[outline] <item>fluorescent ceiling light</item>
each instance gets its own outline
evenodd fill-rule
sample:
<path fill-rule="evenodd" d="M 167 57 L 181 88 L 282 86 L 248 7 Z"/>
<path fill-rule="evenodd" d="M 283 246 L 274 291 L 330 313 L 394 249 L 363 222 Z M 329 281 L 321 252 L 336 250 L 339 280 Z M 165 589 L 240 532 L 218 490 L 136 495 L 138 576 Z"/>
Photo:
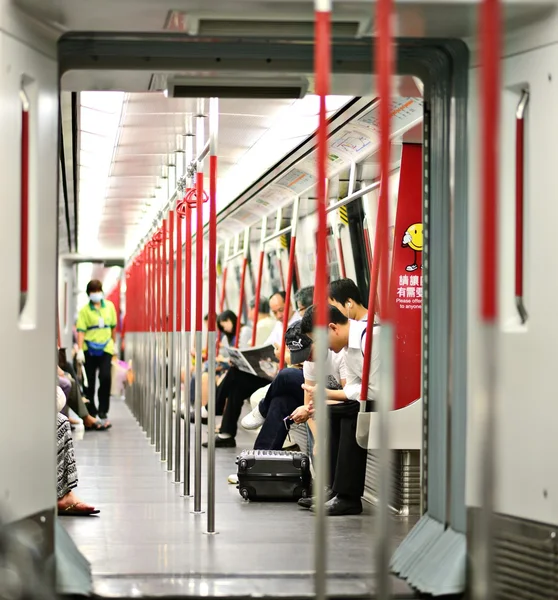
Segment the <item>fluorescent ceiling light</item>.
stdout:
<path fill-rule="evenodd" d="M 125 94 L 121 92 L 81 92 L 80 97 L 80 167 L 79 220 L 78 243 L 80 253 L 95 253 L 101 250 L 98 238 L 100 225 L 103 213 L 113 157 L 116 150 L 117 141 L 123 113 Z"/>
<path fill-rule="evenodd" d="M 288 153 L 317 129 L 319 120 L 319 96 L 310 95 L 294 102 L 286 109 L 280 112 L 276 121 L 227 173 L 218 189 L 217 209 L 221 210 L 227 206 L 274 164 L 281 160 Z M 328 96 L 325 101 L 328 118 L 351 100 L 353 96 Z"/>
<path fill-rule="evenodd" d="M 303 98 L 295 100 L 278 112 L 270 128 L 265 130 L 261 137 L 253 144 L 227 172 L 226 176 L 218 178 L 217 195 L 217 211 L 222 210 L 271 167 L 283 158 L 310 135 L 318 129 L 320 97 L 313 95 L 308 95 Z M 169 199 L 158 194 L 156 198 L 140 220 L 136 228 L 126 240 L 126 255 L 133 253 L 142 238 L 148 233 L 157 214 L 166 204 Z M 327 96 L 326 101 L 327 117 L 331 116 L 351 100 L 353 96 Z M 208 206 L 204 205 L 203 216 L 205 225 L 208 221 Z"/>

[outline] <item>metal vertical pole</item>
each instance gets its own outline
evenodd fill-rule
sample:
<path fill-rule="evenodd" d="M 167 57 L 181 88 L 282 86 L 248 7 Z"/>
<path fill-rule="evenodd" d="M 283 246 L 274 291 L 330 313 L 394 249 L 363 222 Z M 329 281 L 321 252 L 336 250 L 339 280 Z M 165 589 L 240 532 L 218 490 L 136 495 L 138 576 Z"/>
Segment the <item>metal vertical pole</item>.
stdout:
<path fill-rule="evenodd" d="M 318 217 L 315 298 L 317 306 L 314 327 L 316 379 L 315 412 L 318 435 L 315 475 L 314 506 L 316 515 L 315 528 L 315 594 L 317 600 L 324 600 L 327 596 L 327 528 L 325 498 L 325 489 L 328 482 L 328 447 L 327 443 L 328 415 L 326 400 L 326 366 L 328 347 L 327 218 L 326 208 L 327 202 L 326 184 L 327 174 L 327 154 L 328 150 L 326 97 L 329 93 L 329 80 L 331 68 L 330 44 L 331 26 L 331 0 L 315 0 L 315 40 L 314 57 L 316 93 L 319 97 L 319 122 L 317 136 L 317 209 Z"/>
<path fill-rule="evenodd" d="M 380 288 L 380 312 L 382 328 L 380 336 L 381 355 L 380 370 L 380 390 L 378 408 L 379 462 L 379 499 L 376 560 L 378 595 L 379 600 L 387 600 L 391 595 L 391 589 L 389 571 L 390 545 L 390 518 L 389 511 L 390 489 L 390 461 L 388 431 L 388 414 L 393 407 L 394 389 L 394 330 L 389 299 L 389 267 L 388 244 L 389 206 L 390 123 L 391 78 L 393 71 L 393 41 L 391 27 L 391 21 L 393 14 L 393 0 L 378 0 L 376 13 L 377 25 L 377 41 L 375 57 L 375 71 L 378 79 L 380 140 L 380 175 L 381 181 L 377 228 L 375 234 L 375 240 L 380 251 L 378 259 Z"/>
<path fill-rule="evenodd" d="M 480 298 L 480 315 L 483 339 L 482 374 L 482 414 L 479 420 L 481 435 L 480 469 L 482 502 L 479 523 L 473 539 L 473 549 L 474 560 L 472 594 L 473 600 L 492 600 L 495 595 L 494 572 L 494 494 L 496 477 L 496 435 L 498 364 L 498 281 L 499 205 L 499 155 L 498 151 L 500 106 L 501 9 L 499 0 L 483 0 L 480 14 L 480 35 L 481 121 L 483 134 L 481 152 L 482 191 L 480 228 L 482 232 Z"/>
<path fill-rule="evenodd" d="M 168 255 L 168 317 L 167 321 L 168 341 L 168 372 L 167 395 L 167 471 L 173 471 L 173 466 L 174 423 L 173 398 L 175 383 L 174 379 L 176 354 L 175 355 L 176 323 L 175 300 L 175 259 L 174 255 L 175 249 L 175 212 L 171 203 L 168 215 L 168 246 L 169 250 Z"/>
<path fill-rule="evenodd" d="M 216 533 L 215 528 L 215 413 L 216 388 L 215 386 L 216 372 L 216 260 L 217 234 L 216 209 L 217 163 L 217 143 L 219 116 L 219 102 L 217 98 L 211 98 L 209 108 L 209 139 L 210 143 L 209 152 L 210 179 L 209 192 L 209 262 L 208 285 L 209 290 L 208 307 L 208 374 L 209 380 L 208 415 L 208 433 L 207 474 L 208 479 L 207 520 L 207 533 L 212 534 Z"/>
<path fill-rule="evenodd" d="M 176 345 L 176 357 L 175 386 L 176 390 L 175 397 L 175 456 L 174 463 L 175 469 L 174 482 L 178 484 L 181 480 L 182 438 L 182 420 L 181 415 L 182 397 L 181 370 L 183 363 L 183 325 L 184 321 L 183 310 L 183 284 L 184 280 L 183 273 L 183 238 L 182 234 L 183 230 L 183 225 L 181 217 L 178 210 L 179 202 L 177 199 L 176 212 L 176 256 L 175 279 L 175 312 L 174 321 Z"/>
<path fill-rule="evenodd" d="M 184 472 L 183 477 L 184 487 L 183 491 L 185 496 L 191 496 L 191 435 L 190 412 L 191 403 L 190 390 L 191 341 L 192 321 L 192 286 L 191 282 L 192 278 L 192 236 L 191 231 L 192 211 L 189 205 L 185 207 L 185 244 L 184 307 L 184 325 L 185 329 L 183 354 L 184 354 L 185 379 L 184 386 Z"/>
<path fill-rule="evenodd" d="M 265 255 L 265 240 L 267 232 L 267 216 L 262 217 L 262 224 L 259 257 L 259 261 L 257 278 L 256 291 L 254 301 L 254 318 L 252 336 L 251 344 L 253 347 L 256 345 L 257 327 L 261 294 L 261 287 L 263 275 L 263 270 Z"/>
<path fill-rule="evenodd" d="M 201 451 L 202 437 L 201 409 L 202 403 L 202 370 L 203 336 L 202 332 L 203 314 L 203 160 L 197 164 L 196 183 L 196 217 L 197 221 L 196 230 L 196 331 L 195 335 L 196 357 L 196 366 L 195 370 L 196 384 L 195 389 L 194 474 L 194 514 L 201 514 L 201 483 L 202 455 Z M 196 126 L 197 155 L 201 157 L 204 147 L 204 99 L 198 99 Z M 215 435 L 211 430 L 208 436 Z"/>
<path fill-rule="evenodd" d="M 184 389 L 184 456 L 183 465 L 184 471 L 183 480 L 184 484 L 183 491 L 185 497 L 191 495 L 191 436 L 190 413 L 191 402 L 190 391 L 190 380 L 192 315 L 191 307 L 192 303 L 192 236 L 191 231 L 192 211 L 189 205 L 185 205 L 185 229 L 184 246 L 185 250 L 183 299 L 184 297 L 183 315 L 185 332 L 183 350 L 185 374 Z M 192 118 L 188 116 L 186 128 L 185 172 L 189 181 L 189 187 L 194 187 L 194 179 L 188 171 L 191 167 L 194 156 L 194 138 Z"/>

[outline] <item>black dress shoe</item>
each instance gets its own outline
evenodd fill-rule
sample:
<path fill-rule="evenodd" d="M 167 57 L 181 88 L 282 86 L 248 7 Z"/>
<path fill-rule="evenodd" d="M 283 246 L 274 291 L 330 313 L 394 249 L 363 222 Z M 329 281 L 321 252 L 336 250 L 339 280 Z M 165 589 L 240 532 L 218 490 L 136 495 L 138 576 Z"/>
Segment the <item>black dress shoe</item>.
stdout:
<path fill-rule="evenodd" d="M 354 515 L 358 515 L 362 513 L 363 509 L 361 500 L 359 499 L 340 498 L 338 495 L 325 503 L 326 511 L 326 515 L 331 516 Z M 313 512 L 315 507 L 310 507 Z"/>
<path fill-rule="evenodd" d="M 310 509 L 313 504 L 313 496 L 305 498 L 301 498 L 297 501 L 299 506 L 306 509 Z M 326 490 L 326 494 L 325 496 L 326 502 L 332 499 L 335 495 L 332 489 L 328 487 Z"/>
<path fill-rule="evenodd" d="M 224 438 L 219 437 L 219 435 L 216 435 L 215 440 L 215 448 L 236 448 L 236 442 L 234 437 Z M 206 448 L 208 447 L 208 442 L 205 442 L 201 445 Z"/>

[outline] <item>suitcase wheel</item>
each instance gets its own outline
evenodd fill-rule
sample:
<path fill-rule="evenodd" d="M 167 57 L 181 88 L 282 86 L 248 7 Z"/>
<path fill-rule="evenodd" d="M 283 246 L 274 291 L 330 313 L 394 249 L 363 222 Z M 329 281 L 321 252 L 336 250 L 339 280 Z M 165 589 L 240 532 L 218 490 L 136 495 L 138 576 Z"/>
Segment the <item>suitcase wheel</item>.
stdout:
<path fill-rule="evenodd" d="M 306 469 L 307 467 L 307 459 L 305 458 L 303 458 L 300 463 L 300 468 L 302 469 Z"/>
<path fill-rule="evenodd" d="M 243 487 L 239 489 L 239 491 L 240 495 L 246 500 L 248 500 L 250 496 L 250 494 L 248 488 L 244 487 Z"/>
<path fill-rule="evenodd" d="M 244 470 L 245 469 L 247 468 L 248 464 L 246 460 L 245 459 L 241 459 L 239 463 L 239 468 Z"/>
<path fill-rule="evenodd" d="M 303 489 L 301 494 L 303 499 L 308 497 L 308 491 L 305 489 Z"/>

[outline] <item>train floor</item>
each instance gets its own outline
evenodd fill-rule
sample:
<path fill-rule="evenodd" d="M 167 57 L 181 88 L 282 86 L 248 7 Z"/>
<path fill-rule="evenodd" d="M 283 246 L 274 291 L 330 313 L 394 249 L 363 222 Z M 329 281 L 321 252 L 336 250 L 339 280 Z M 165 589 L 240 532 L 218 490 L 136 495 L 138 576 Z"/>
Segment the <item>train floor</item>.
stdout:
<path fill-rule="evenodd" d="M 309 597 L 314 594 L 313 575 L 315 520 L 313 514 L 292 503 L 244 502 L 234 485 L 227 483 L 227 476 L 235 471 L 235 457 L 240 449 L 252 447 L 254 435 L 248 432 L 239 432 L 236 449 L 216 449 L 216 535 L 205 535 L 207 514 L 193 515 L 193 498 L 182 497 L 182 485 L 173 483 L 173 477 L 150 444 L 123 400 L 114 398 L 111 409 L 112 430 L 104 432 L 88 432 L 80 439 L 77 435 L 75 446 L 79 477 L 78 496 L 102 511 L 98 517 L 60 519 L 65 528 L 91 565 L 94 593 L 101 596 L 124 597 L 185 596 L 202 597 L 255 596 Z M 374 568 L 374 508 L 366 504 L 364 515 L 328 519 L 328 593 L 335 597 L 370 597 L 375 587 Z M 393 518 L 393 544 L 394 548 L 414 524 L 415 518 Z M 393 577 L 393 593 L 395 598 L 414 598 L 406 583 Z M 202 510 L 206 505 L 205 449 L 203 449 Z"/>

